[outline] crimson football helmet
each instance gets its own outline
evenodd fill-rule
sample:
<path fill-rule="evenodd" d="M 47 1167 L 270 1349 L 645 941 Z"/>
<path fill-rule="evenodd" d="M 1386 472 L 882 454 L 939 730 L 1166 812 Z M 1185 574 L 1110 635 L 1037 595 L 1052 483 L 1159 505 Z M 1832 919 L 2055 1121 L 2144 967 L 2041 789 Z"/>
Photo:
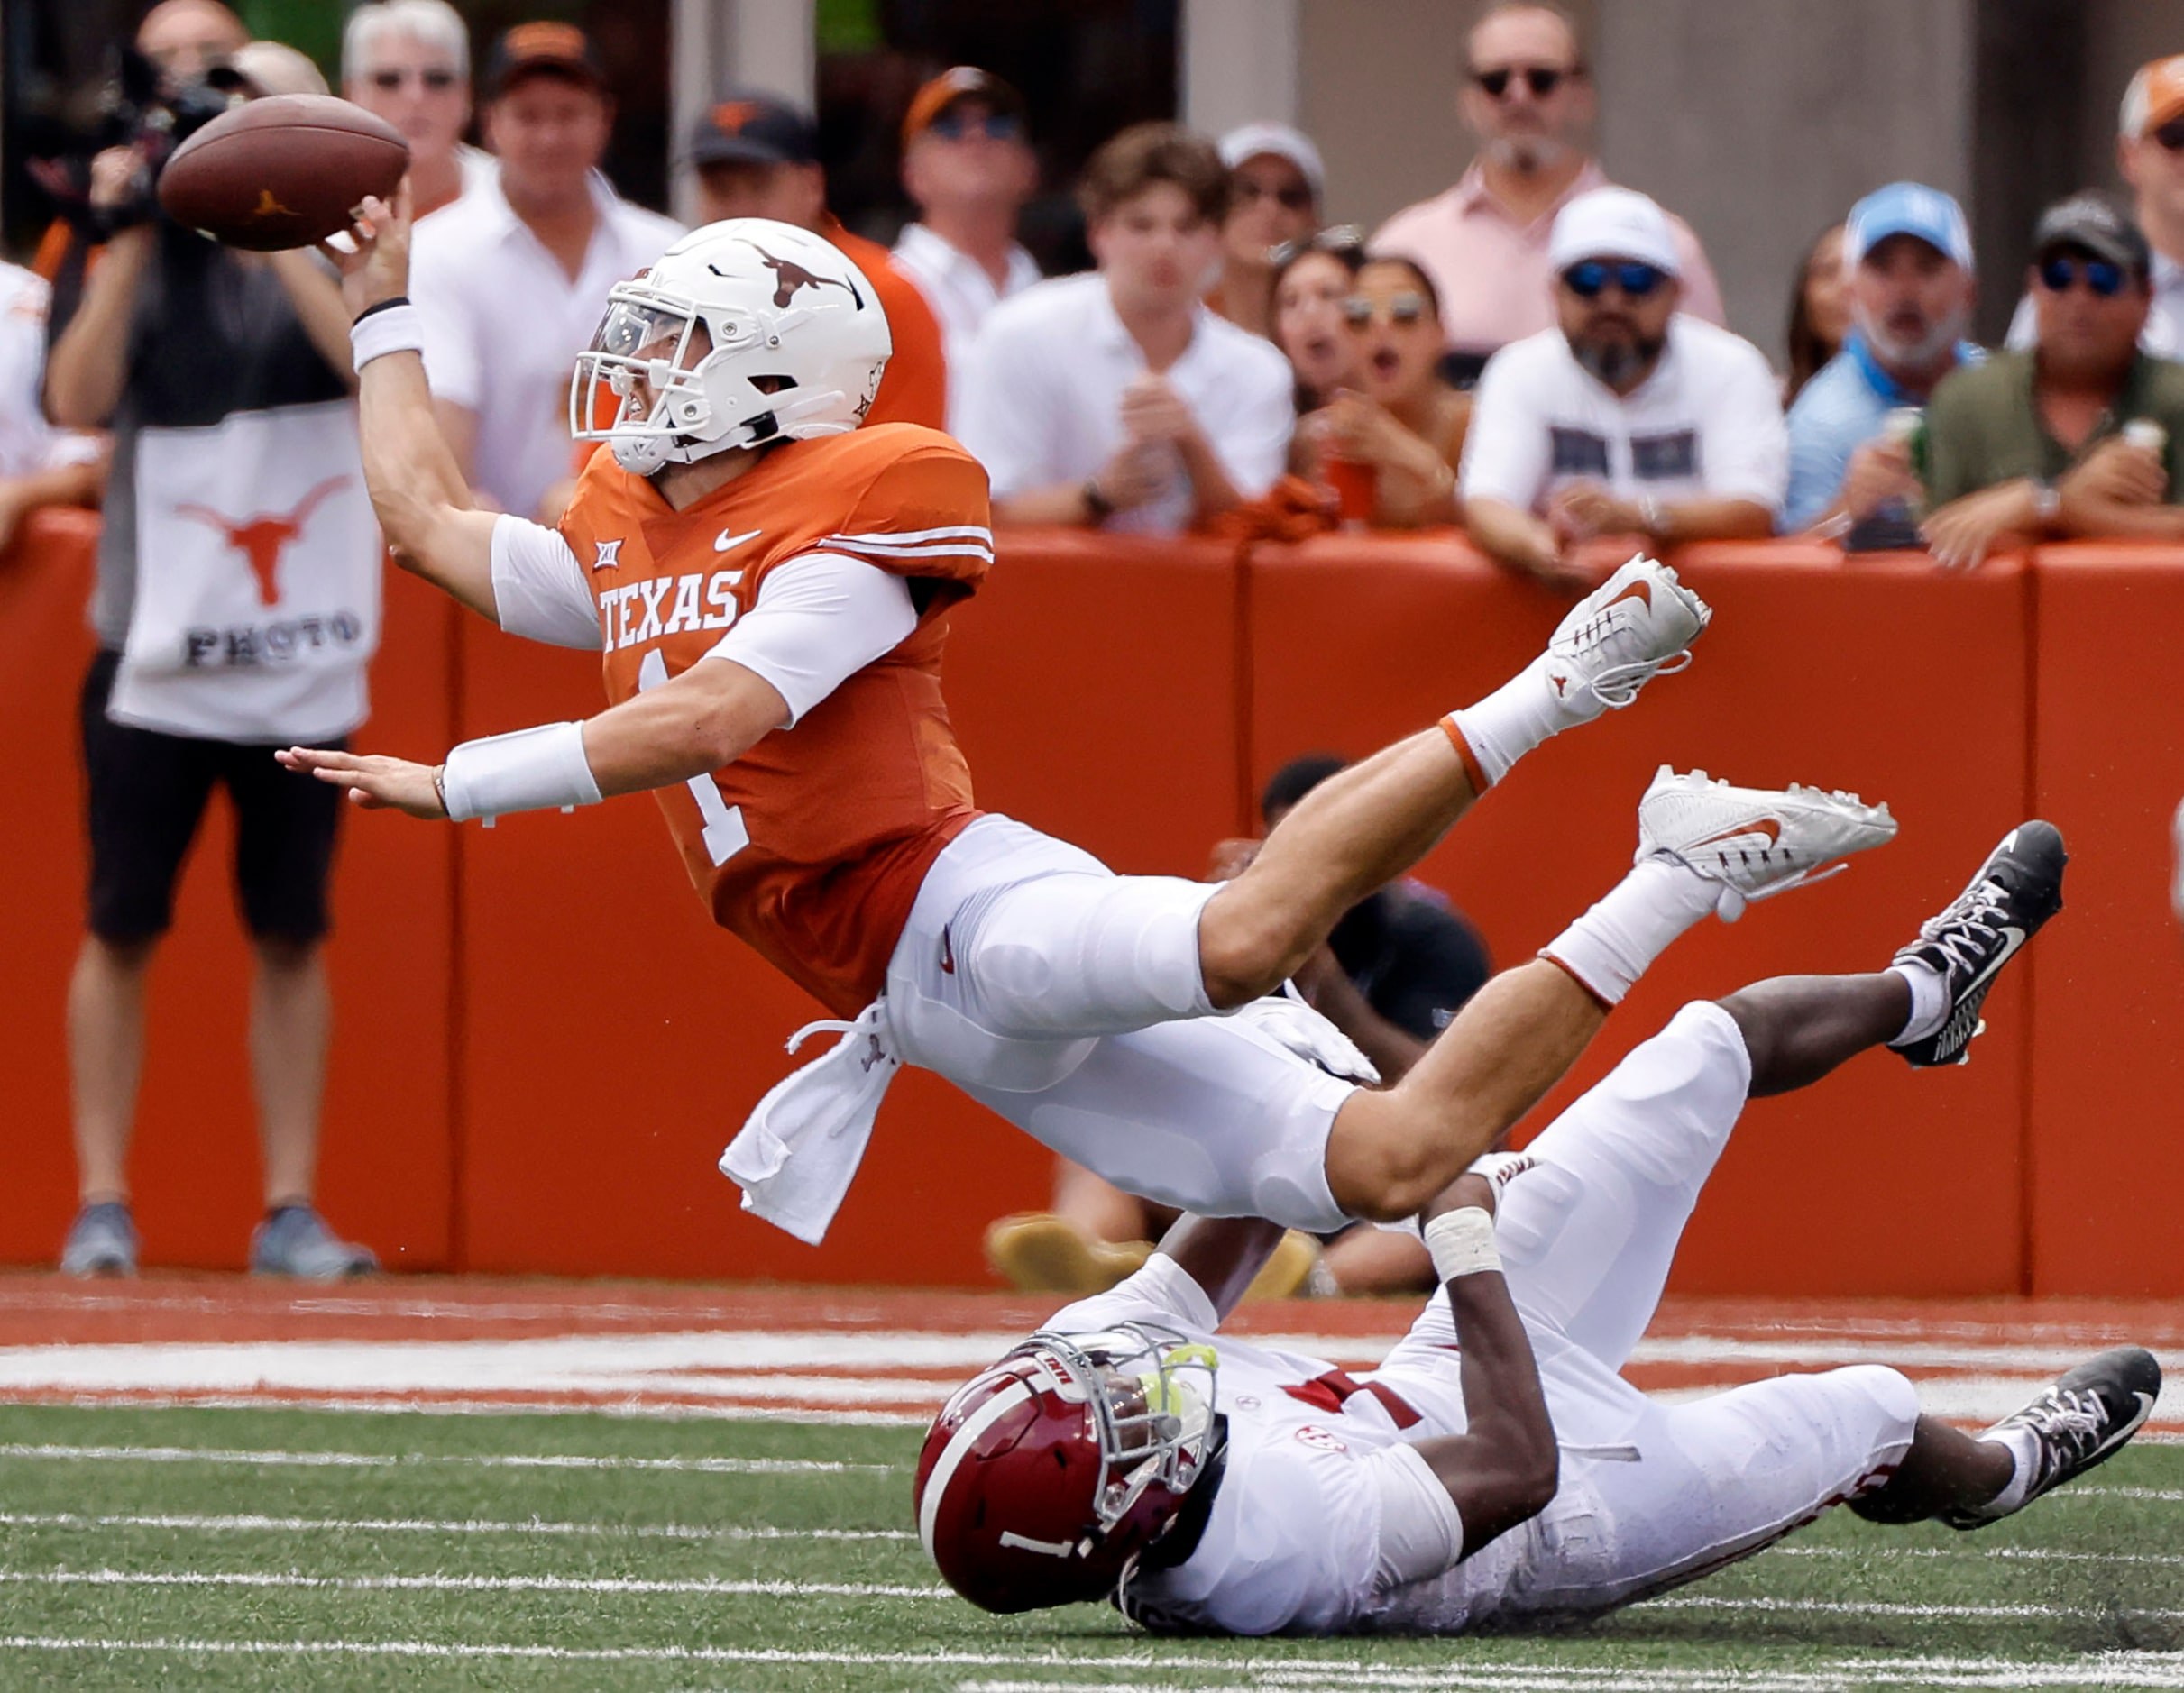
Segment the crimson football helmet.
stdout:
<path fill-rule="evenodd" d="M 921 1541 L 948 1582 L 963 1597 L 990 1612 L 1010 1613 L 1104 1597 L 1114 1590 L 1128 1565 L 1171 1524 L 1208 1464 L 1217 1434 L 1215 1350 L 1154 1325 L 1133 1322 L 1089 1335 L 1038 1332 L 955 1394 L 932 1424 L 919 1459 L 914 1494 Z"/>

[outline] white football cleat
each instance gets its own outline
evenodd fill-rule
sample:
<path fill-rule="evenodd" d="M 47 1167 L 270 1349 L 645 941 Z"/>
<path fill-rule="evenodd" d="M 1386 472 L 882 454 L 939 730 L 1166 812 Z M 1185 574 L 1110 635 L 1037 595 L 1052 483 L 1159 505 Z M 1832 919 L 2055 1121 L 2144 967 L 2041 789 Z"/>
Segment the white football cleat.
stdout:
<path fill-rule="evenodd" d="M 1678 776 L 1665 764 L 1640 801 L 1638 862 L 1656 854 L 1669 856 L 1723 888 L 1716 909 L 1724 921 L 1735 921 L 1748 903 L 1836 874 L 1848 866 L 1831 861 L 1887 843 L 1898 828 L 1885 804 L 1867 807 L 1857 795 L 1794 785 L 1783 792 L 1736 788 L 1724 781 L 1710 781 L 1702 770 Z"/>
<path fill-rule="evenodd" d="M 1634 702 L 1641 687 L 1655 675 L 1684 668 L 1691 661 L 1690 645 L 1706 627 L 1712 611 L 1696 593 L 1680 584 L 1674 570 L 1640 554 L 1630 559 L 1566 615 L 1553 634 L 1546 655 L 1545 675 L 1565 711 L 1580 719 L 1593 718 L 1605 709 L 1621 709 Z"/>

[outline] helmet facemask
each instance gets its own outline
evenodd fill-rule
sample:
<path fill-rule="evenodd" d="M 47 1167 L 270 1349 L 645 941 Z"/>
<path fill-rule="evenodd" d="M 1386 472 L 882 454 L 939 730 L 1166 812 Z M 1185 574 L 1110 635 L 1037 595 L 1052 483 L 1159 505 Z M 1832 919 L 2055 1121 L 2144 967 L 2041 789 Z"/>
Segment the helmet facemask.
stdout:
<path fill-rule="evenodd" d="M 641 279 L 616 285 L 591 347 L 578 355 L 570 389 L 570 432 L 574 440 L 608 442 L 623 469 L 646 476 L 672 462 L 692 462 L 729 448 L 753 447 L 775 439 L 846 433 L 851 425 L 823 420 L 842 408 L 845 397 L 838 391 L 798 388 L 793 377 L 765 371 L 765 353 L 807 313 L 777 313 L 770 324 L 652 288 Z"/>
<path fill-rule="evenodd" d="M 1156 1487 L 1179 1500 L 1201 1474 L 1215 1433 L 1217 1359 L 1213 1348 L 1187 1342 L 1179 1332 L 1135 1322 L 1100 1333 L 1067 1336 L 1043 1332 L 1032 1337 L 1021 1351 L 1048 1374 L 1060 1397 L 1087 1402 L 1097 1431 L 1102 1468 L 1093 1500 L 1096 1533 L 1103 1538 L 1123 1523 L 1147 1491 Z"/>

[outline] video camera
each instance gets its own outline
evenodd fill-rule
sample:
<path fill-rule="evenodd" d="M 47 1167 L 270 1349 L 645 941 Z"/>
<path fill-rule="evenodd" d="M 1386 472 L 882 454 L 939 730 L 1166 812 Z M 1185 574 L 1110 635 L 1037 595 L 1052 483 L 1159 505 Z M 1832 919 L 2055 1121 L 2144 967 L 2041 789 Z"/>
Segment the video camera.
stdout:
<path fill-rule="evenodd" d="M 201 80 L 169 88 L 157 64 L 133 48 L 123 47 L 114 73 L 100 90 L 94 122 L 76 136 L 67 151 L 27 161 L 26 169 L 54 200 L 59 215 L 94 243 L 156 215 L 155 183 L 168 159 L 190 135 L 253 92 L 246 79 L 229 66 L 214 65 Z M 95 206 L 90 204 L 91 160 L 96 154 L 116 148 L 133 149 L 140 160 L 129 199 L 116 206 Z"/>

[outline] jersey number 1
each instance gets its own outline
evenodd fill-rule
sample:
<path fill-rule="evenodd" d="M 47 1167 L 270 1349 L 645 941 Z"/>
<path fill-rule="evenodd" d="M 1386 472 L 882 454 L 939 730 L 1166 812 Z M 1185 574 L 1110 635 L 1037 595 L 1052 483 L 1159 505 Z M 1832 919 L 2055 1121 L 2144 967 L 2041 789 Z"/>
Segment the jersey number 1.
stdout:
<path fill-rule="evenodd" d="M 702 839 L 711 863 L 718 867 L 750 843 L 750 838 L 739 807 L 728 806 L 714 777 L 710 773 L 690 777 L 686 784 L 698 807 L 703 825 Z M 662 654 L 656 648 L 646 654 L 638 673 L 638 691 L 647 691 L 669 680 Z"/>

